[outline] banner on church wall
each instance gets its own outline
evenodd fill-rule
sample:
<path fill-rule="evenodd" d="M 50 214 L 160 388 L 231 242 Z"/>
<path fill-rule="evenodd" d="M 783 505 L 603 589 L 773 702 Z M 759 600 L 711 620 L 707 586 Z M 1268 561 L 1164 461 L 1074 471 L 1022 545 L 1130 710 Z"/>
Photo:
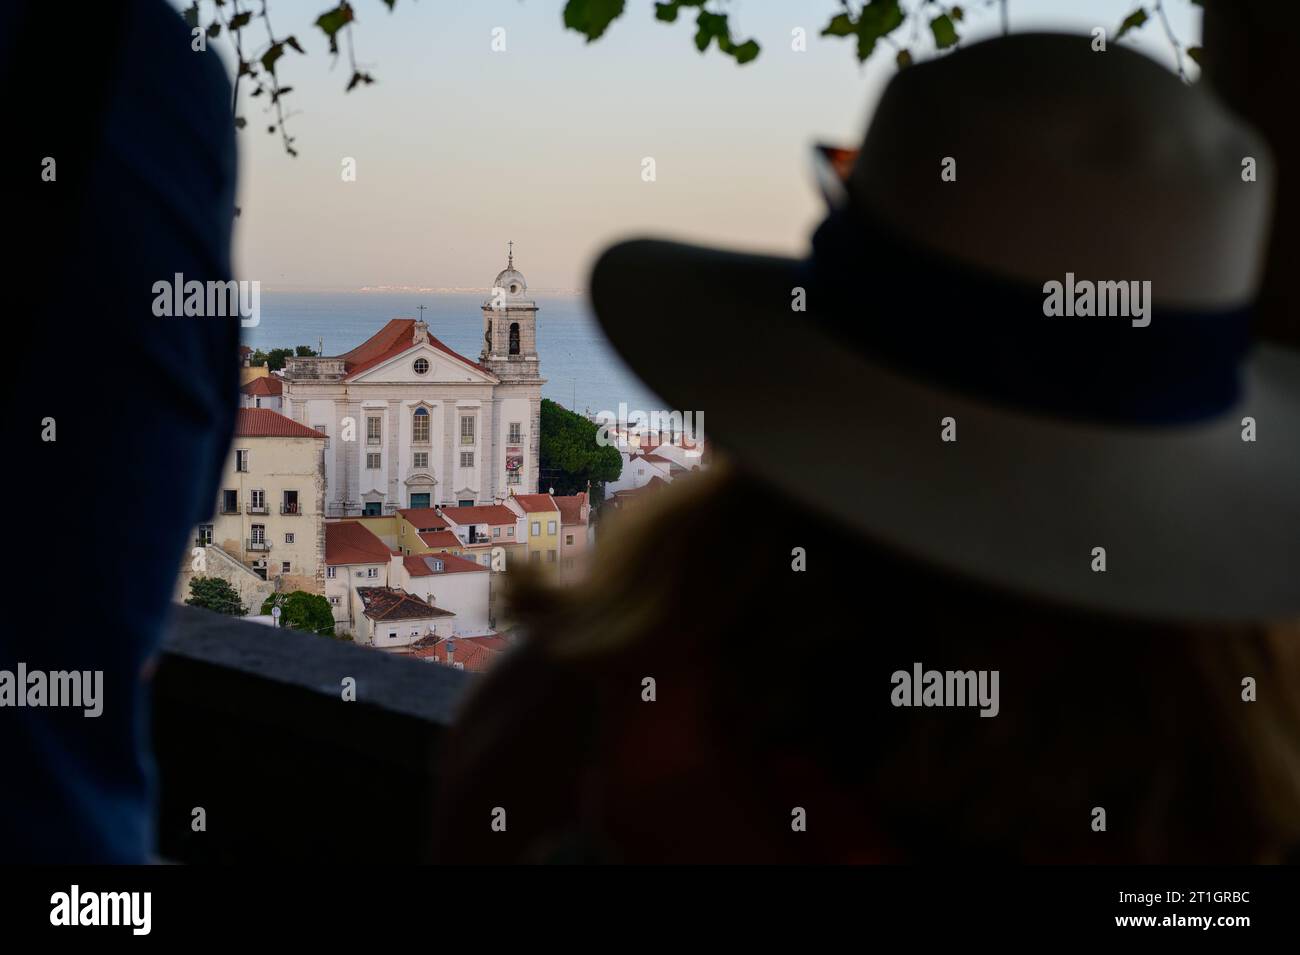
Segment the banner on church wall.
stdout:
<path fill-rule="evenodd" d="M 523 459 L 523 455 L 521 447 L 508 447 L 506 450 L 505 464 L 507 471 L 516 471 L 522 469 Z"/>

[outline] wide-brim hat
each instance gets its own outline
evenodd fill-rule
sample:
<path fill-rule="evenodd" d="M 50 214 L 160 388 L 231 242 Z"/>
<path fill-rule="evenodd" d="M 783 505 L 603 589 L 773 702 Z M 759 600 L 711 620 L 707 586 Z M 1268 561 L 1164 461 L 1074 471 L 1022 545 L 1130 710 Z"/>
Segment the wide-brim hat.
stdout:
<path fill-rule="evenodd" d="M 906 556 L 1016 593 L 1094 610 L 1165 620 L 1260 620 L 1300 615 L 1300 355 L 1249 341 L 1250 309 L 1260 281 L 1272 201 L 1273 165 L 1262 139 L 1206 92 L 1130 50 L 1094 51 L 1087 37 L 1020 35 L 988 41 L 902 71 L 889 83 L 856 156 L 824 151 L 823 188 L 831 208 L 806 259 L 744 253 L 651 239 L 623 242 L 605 251 L 594 267 L 589 290 L 598 319 L 625 361 L 674 409 L 702 414 L 706 433 L 747 471 L 834 521 Z M 799 528 L 765 518 L 800 546 Z M 820 557 L 852 565 L 852 553 Z"/>

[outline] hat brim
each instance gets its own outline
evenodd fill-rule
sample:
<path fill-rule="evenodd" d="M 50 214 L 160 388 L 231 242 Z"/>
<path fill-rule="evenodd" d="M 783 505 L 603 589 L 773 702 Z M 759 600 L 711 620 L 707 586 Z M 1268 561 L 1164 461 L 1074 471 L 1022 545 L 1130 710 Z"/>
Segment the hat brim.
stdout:
<path fill-rule="evenodd" d="M 910 378 L 845 347 L 793 307 L 798 261 L 647 239 L 621 243 L 604 252 L 594 267 L 589 288 L 595 313 L 615 348 L 646 383 L 678 410 L 703 413 L 703 431 L 747 471 L 857 532 L 918 560 L 1017 593 L 1098 611 L 1165 620 L 1265 620 L 1300 616 L 1300 355 L 1260 346 L 1245 369 L 1239 405 L 1210 421 L 1175 428 L 1115 427 L 1058 420 L 991 404 Z M 957 441 L 941 441 L 942 418 L 955 418 Z M 1243 416 L 1256 419 L 1256 441 L 1242 440 Z M 1105 571 L 1094 570 L 1094 548 L 1105 548 Z"/>

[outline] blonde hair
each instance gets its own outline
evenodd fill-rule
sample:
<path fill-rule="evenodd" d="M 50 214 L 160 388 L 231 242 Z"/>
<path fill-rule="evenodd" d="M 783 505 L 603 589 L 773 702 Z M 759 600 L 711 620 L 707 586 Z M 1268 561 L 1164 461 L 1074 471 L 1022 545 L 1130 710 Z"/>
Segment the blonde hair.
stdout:
<path fill-rule="evenodd" d="M 854 537 L 722 464 L 675 483 L 636 513 L 617 515 L 599 528 L 597 565 L 585 583 L 562 590 L 537 575 L 522 575 L 512 584 L 511 602 L 530 635 L 529 659 L 588 685 L 667 665 L 687 650 L 708 683 L 712 718 L 737 753 L 790 747 L 814 760 L 850 792 L 905 859 L 1002 858 L 1009 861 L 1280 862 L 1300 841 L 1300 621 L 1209 627 L 1142 623 L 1025 601 L 935 573 Z M 940 669 L 998 669 L 1002 710 L 994 720 L 944 709 L 898 709 L 889 705 L 889 674 L 917 662 Z M 536 700 L 512 718 L 507 678 L 489 676 L 470 702 L 463 729 L 482 769 L 514 722 L 544 719 Z M 806 548 L 806 571 L 791 571 L 794 547 Z M 1094 809 L 1106 809 L 1106 832 L 1093 831 Z M 1257 702 L 1242 700 L 1246 677 L 1256 682 Z M 591 719 L 617 721 L 619 716 L 597 711 Z M 493 720 L 476 727 L 475 716 L 491 712 Z"/>

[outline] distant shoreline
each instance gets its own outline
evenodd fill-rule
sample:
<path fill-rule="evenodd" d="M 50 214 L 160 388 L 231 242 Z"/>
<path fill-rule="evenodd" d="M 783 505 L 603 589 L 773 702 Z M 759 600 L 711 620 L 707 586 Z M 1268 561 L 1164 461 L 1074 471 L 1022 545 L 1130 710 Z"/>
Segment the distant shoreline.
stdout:
<path fill-rule="evenodd" d="M 320 294 L 359 293 L 378 294 L 490 294 L 491 287 L 433 287 L 399 286 L 324 287 L 275 286 L 263 283 L 260 290 L 265 293 Z M 580 296 L 587 294 L 586 289 L 530 287 L 528 293 L 540 295 Z"/>

